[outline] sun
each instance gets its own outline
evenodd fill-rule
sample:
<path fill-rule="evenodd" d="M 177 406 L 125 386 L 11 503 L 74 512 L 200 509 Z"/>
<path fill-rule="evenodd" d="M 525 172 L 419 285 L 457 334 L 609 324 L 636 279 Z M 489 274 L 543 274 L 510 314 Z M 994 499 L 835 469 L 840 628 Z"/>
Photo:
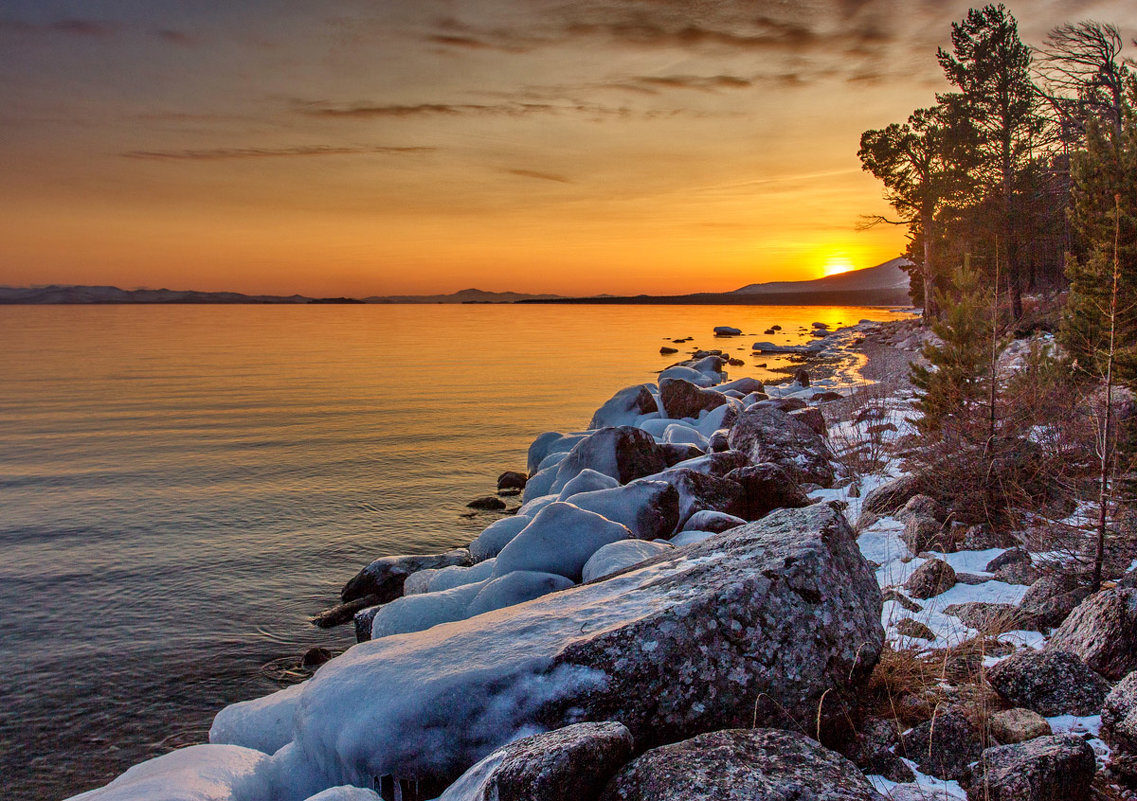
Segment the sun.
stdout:
<path fill-rule="evenodd" d="M 853 262 L 849 258 L 842 256 L 830 256 L 825 261 L 823 267 L 824 276 L 826 277 L 843 273 L 854 270 L 856 268 Z"/>

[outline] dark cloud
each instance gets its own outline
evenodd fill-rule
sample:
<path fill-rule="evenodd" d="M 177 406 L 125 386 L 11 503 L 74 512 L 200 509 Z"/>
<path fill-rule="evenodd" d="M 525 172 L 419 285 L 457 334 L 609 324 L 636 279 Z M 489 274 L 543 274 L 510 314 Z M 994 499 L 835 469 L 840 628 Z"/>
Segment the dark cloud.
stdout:
<path fill-rule="evenodd" d="M 742 89 L 750 87 L 754 84 L 752 80 L 736 76 L 719 74 L 711 76 L 672 75 L 666 76 L 642 76 L 635 78 L 630 82 L 632 86 L 638 88 L 649 87 L 653 89 L 684 89 L 711 92 L 726 89 Z"/>
<path fill-rule="evenodd" d="M 612 106 L 574 101 L 558 103 L 509 101 L 500 103 L 486 103 L 359 104 L 339 106 L 318 102 L 297 103 L 297 112 L 309 116 L 337 119 L 405 118 L 437 116 L 486 116 L 519 117 L 531 115 L 581 114 L 598 118 L 609 117 L 629 118 L 633 117 L 653 119 L 691 114 L 687 109 L 633 109 L 623 106 Z"/>
<path fill-rule="evenodd" d="M 85 37 L 101 37 L 110 35 L 118 31 L 118 26 L 110 23 L 94 20 L 75 18 L 67 18 L 44 24 L 35 24 L 17 19 L 0 19 L 0 32 L 6 31 L 24 34 L 44 34 L 57 33 Z"/>
<path fill-rule="evenodd" d="M 506 172 L 513 175 L 547 181 L 567 184 L 574 183 L 569 179 L 559 175 L 524 169 L 507 169 Z"/>
<path fill-rule="evenodd" d="M 289 148 L 244 148 L 197 150 L 159 151 L 130 151 L 119 154 L 126 158 L 150 160 L 218 160 L 350 155 L 399 155 L 431 152 L 437 149 L 430 147 L 391 147 L 379 146 L 361 147 L 300 146 Z"/>
<path fill-rule="evenodd" d="M 154 32 L 154 35 L 165 42 L 182 46 L 193 46 L 197 44 L 197 40 L 193 37 L 181 31 L 170 29 L 161 29 Z"/>

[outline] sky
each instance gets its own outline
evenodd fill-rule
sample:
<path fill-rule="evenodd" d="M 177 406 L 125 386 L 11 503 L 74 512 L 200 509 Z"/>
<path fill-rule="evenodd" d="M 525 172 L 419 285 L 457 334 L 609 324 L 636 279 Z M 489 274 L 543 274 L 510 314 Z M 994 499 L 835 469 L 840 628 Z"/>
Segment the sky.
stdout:
<path fill-rule="evenodd" d="M 759 281 L 800 280 L 887 261 L 904 250 L 904 231 L 889 226 L 857 231 L 860 216 L 888 213 L 878 181 L 861 171 L 856 153 L 861 132 L 902 120 L 947 88 L 934 56 L 970 4 L 951 0 L 559 0 L 0 0 L 0 284 L 22 286 L 55 283 L 339 296 L 433 293 L 469 288 L 578 295 L 726 291 Z M 1025 0 L 1009 4 L 1027 44 L 1038 44 L 1055 24 L 1092 18 L 1119 25 L 1134 56 L 1137 3 Z"/>

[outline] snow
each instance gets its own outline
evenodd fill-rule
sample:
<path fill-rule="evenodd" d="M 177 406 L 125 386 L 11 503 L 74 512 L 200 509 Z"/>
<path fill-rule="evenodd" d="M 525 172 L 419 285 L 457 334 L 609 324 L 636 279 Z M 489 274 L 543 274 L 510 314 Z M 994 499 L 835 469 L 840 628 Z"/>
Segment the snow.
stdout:
<path fill-rule="evenodd" d="M 586 468 L 566 483 L 557 496 L 557 501 L 563 501 L 578 493 L 604 489 L 608 489 L 620 486 L 620 482 L 611 476 L 589 468 Z"/>
<path fill-rule="evenodd" d="M 467 608 L 483 587 L 490 583 L 488 579 L 475 583 L 462 585 L 441 591 L 400 597 L 380 607 L 372 620 L 372 638 L 376 639 L 390 635 L 421 631 L 442 623 L 461 620 L 467 617 Z"/>
<path fill-rule="evenodd" d="M 532 522 L 504 547 L 496 559 L 494 578 L 503 576 L 515 570 L 526 570 L 555 573 L 579 582 L 585 564 L 595 551 L 607 543 L 634 538 L 628 528 L 570 503 L 555 502 L 543 509 L 533 518 Z"/>
<path fill-rule="evenodd" d="M 560 575 L 549 573 L 517 570 L 487 582 L 469 604 L 466 610 L 466 618 L 471 617 L 531 600 L 553 592 L 573 586 L 573 581 Z"/>
<path fill-rule="evenodd" d="M 231 745 L 197 745 L 181 749 L 133 766 L 106 786 L 73 797 L 72 801 L 223 801 L 270 801 L 272 767 L 269 756 L 259 750 Z"/>
<path fill-rule="evenodd" d="M 597 550 L 589 559 L 582 571 L 582 581 L 589 582 L 610 575 L 661 553 L 671 550 L 671 546 L 656 542 L 644 540 L 624 540 L 606 545 Z"/>

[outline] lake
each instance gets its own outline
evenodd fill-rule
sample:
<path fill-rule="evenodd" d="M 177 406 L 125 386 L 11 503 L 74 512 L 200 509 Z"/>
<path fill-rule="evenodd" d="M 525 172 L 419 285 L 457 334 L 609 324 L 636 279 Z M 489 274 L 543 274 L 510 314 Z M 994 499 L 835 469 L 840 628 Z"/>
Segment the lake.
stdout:
<path fill-rule="evenodd" d="M 490 493 L 501 470 L 524 470 L 526 446 L 541 431 L 582 429 L 602 403 L 623 386 L 650 381 L 676 358 L 657 353 L 671 338 L 695 337 L 681 348 L 725 348 L 747 361 L 729 374 L 769 379 L 777 359 L 750 357 L 749 348 L 775 322 L 786 329 L 776 342 L 804 342 L 810 322 L 845 323 L 902 316 L 884 309 L 839 307 L 462 305 L 0 307 L 0 668 L 6 684 L 0 726 L 0 775 L 7 797 L 58 799 L 105 783 L 133 763 L 204 738 L 214 713 L 224 704 L 265 694 L 279 687 L 261 667 L 318 645 L 340 650 L 353 642 L 349 626 L 328 632 L 310 627 L 306 618 L 337 601 L 338 588 L 369 560 L 385 554 L 438 551 L 471 541 L 496 515 L 462 516 L 470 499 Z M 722 340 L 710 335 L 715 325 L 732 325 L 754 336 Z"/>

